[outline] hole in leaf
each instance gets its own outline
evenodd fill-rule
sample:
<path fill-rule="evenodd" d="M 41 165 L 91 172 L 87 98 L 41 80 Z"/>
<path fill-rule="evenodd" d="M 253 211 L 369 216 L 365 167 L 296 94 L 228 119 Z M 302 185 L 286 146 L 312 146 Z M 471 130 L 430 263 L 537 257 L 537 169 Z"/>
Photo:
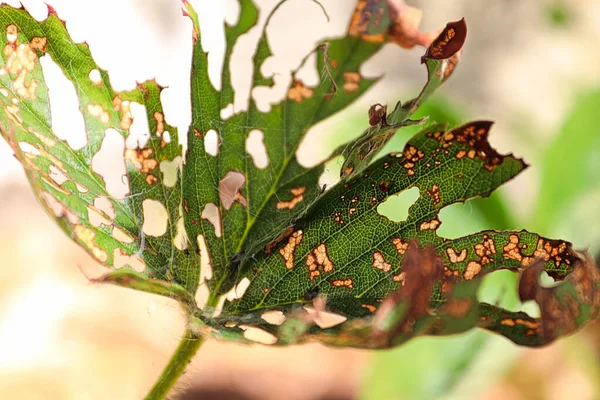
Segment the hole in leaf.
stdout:
<path fill-rule="evenodd" d="M 122 243 L 127 244 L 133 243 L 134 239 L 130 235 L 120 228 L 116 227 L 113 227 L 113 229 L 112 234 L 114 238 Z"/>
<path fill-rule="evenodd" d="M 519 299 L 517 286 L 518 284 L 518 275 L 510 270 L 499 270 L 486 274 L 483 278 L 477 294 L 478 301 L 497 305 L 507 310 L 516 312 L 521 311 L 527 312 L 531 317 L 536 317 L 540 315 L 539 306 L 534 301 L 530 301 L 523 303 Z"/>
<path fill-rule="evenodd" d="M 56 184 L 61 185 L 65 182 L 69 180 L 69 178 L 59 169 L 54 165 L 50 165 L 49 168 L 49 176 Z"/>
<path fill-rule="evenodd" d="M 207 203 L 202 211 L 201 218 L 207 220 L 214 226 L 215 232 L 215 237 L 221 237 L 221 220 L 220 211 L 218 207 L 213 203 Z"/>
<path fill-rule="evenodd" d="M 237 201 L 243 206 L 247 206 L 247 202 L 240 192 L 240 188 L 245 184 L 245 177 L 242 173 L 235 171 L 230 171 L 219 181 L 219 194 L 221 203 L 226 210 L 230 209 L 235 201 Z"/>
<path fill-rule="evenodd" d="M 326 162 L 324 168 L 324 172 L 320 176 L 318 182 L 321 188 L 325 185 L 327 189 L 333 186 L 340 181 L 340 170 L 343 164 L 344 158 L 343 156 L 338 156 Z"/>
<path fill-rule="evenodd" d="M 109 128 L 105 130 L 105 136 L 98 152 L 93 156 L 91 164 L 93 171 L 103 177 L 107 192 L 117 199 L 123 199 L 130 190 L 126 181 L 126 172 L 123 154 L 125 143 L 122 135 L 113 128 Z"/>
<path fill-rule="evenodd" d="M 322 329 L 327 329 L 338 325 L 346 321 L 347 317 L 337 314 L 325 311 L 317 311 L 314 307 L 304 306 L 304 308 L 311 318 L 313 319 L 314 323 Z"/>
<path fill-rule="evenodd" d="M 116 215 L 112 204 L 108 198 L 104 196 L 98 196 L 94 201 L 94 206 L 88 205 L 87 207 L 88 211 L 88 215 L 89 221 L 92 226 L 99 227 L 103 224 L 107 226 L 111 226 Z"/>
<path fill-rule="evenodd" d="M 54 215 L 58 218 L 66 217 L 67 221 L 72 224 L 78 224 L 80 221 L 78 216 L 74 212 L 67 208 L 64 204 L 57 200 L 54 196 L 47 192 L 43 191 L 40 192 L 40 196 L 46 203 L 49 208 L 53 211 Z"/>
<path fill-rule="evenodd" d="M 146 269 L 146 265 L 142 259 L 142 258 L 135 254 L 133 255 L 128 255 L 124 253 L 122 249 L 114 249 L 113 256 L 114 258 L 113 262 L 116 269 L 128 266 L 138 272 L 142 272 Z"/>
<path fill-rule="evenodd" d="M 100 86 L 102 83 L 102 79 L 100 71 L 97 69 L 92 69 L 89 73 L 88 77 L 92 82 L 92 84 L 96 86 Z"/>
<path fill-rule="evenodd" d="M 40 58 L 40 61 L 48 89 L 48 94 L 50 107 L 52 130 L 55 136 L 62 140 L 66 140 L 69 146 L 74 150 L 78 150 L 87 145 L 88 140 L 85 126 L 83 116 L 80 110 L 80 105 L 74 85 L 64 74 L 58 65 L 53 61 L 49 55 L 45 55 Z"/>
<path fill-rule="evenodd" d="M 130 102 L 128 107 L 133 119 L 133 121 L 129 127 L 129 133 L 126 140 L 126 145 L 128 149 L 145 148 L 150 137 L 149 127 L 146 112 L 146 106 L 134 102 Z"/>
<path fill-rule="evenodd" d="M 207 281 L 213 278 L 213 273 L 207 246 L 204 238 L 202 235 L 198 235 L 197 239 L 197 243 L 200 254 L 200 258 L 201 266 L 200 270 L 199 285 L 195 297 L 196 302 L 199 308 L 204 308 L 205 306 L 210 292 Z"/>
<path fill-rule="evenodd" d="M 407 190 L 403 191 L 396 195 L 390 196 L 377 207 L 377 212 L 381 215 L 395 222 L 405 221 L 409 214 L 409 208 L 416 202 L 419 197 L 419 188 L 414 187 Z"/>
<path fill-rule="evenodd" d="M 173 240 L 174 246 L 180 251 L 188 248 L 189 242 L 185 228 L 183 218 L 179 218 L 176 225 L 176 235 Z"/>
<path fill-rule="evenodd" d="M 274 335 L 262 329 L 256 327 L 245 325 L 239 325 L 239 328 L 243 330 L 243 337 L 251 341 L 262 344 L 269 345 L 275 344 L 277 341 L 277 337 Z"/>
<path fill-rule="evenodd" d="M 244 277 L 241 281 L 230 290 L 225 296 L 227 300 L 232 301 L 238 299 L 240 299 L 244 294 L 248 288 L 250 284 L 250 280 L 246 277 Z"/>
<path fill-rule="evenodd" d="M 142 203 L 144 221 L 142 229 L 145 235 L 157 237 L 164 235 L 167 231 L 168 217 L 168 213 L 164 205 L 159 201 L 152 199 L 145 199 Z"/>
<path fill-rule="evenodd" d="M 438 219 L 443 222 L 437 232 L 438 235 L 449 238 L 455 238 L 465 236 L 475 232 L 484 230 L 489 228 L 479 212 L 473 206 L 473 202 L 467 201 L 468 202 L 452 204 L 440 210 Z"/>
<path fill-rule="evenodd" d="M 171 161 L 164 160 L 160 164 L 160 169 L 163 175 L 163 184 L 168 187 L 175 187 L 178 177 L 178 171 L 182 165 L 182 160 L 181 156 L 177 156 L 176 158 Z"/>
<path fill-rule="evenodd" d="M 260 169 L 265 169 L 268 165 L 269 161 L 266 147 L 264 143 L 264 135 L 262 131 L 255 129 L 250 131 L 246 140 L 246 149 L 247 153 L 251 156 L 255 166 Z"/>
<path fill-rule="evenodd" d="M 213 128 L 206 133 L 204 140 L 205 151 L 209 154 L 213 156 L 217 156 L 218 152 L 219 142 L 219 138 L 217 133 Z"/>
<path fill-rule="evenodd" d="M 268 311 L 264 312 L 261 316 L 262 319 L 268 323 L 274 325 L 280 325 L 284 322 L 286 318 L 282 311 L 274 310 L 270 311 Z"/>
<path fill-rule="evenodd" d="M 234 105 L 231 103 L 224 108 L 220 111 L 220 116 L 222 120 L 225 120 L 233 116 L 234 112 Z"/>
<path fill-rule="evenodd" d="M 25 142 L 19 142 L 19 146 L 21 150 L 22 151 L 28 155 L 34 156 L 38 156 L 41 154 L 38 149 L 29 143 Z"/>
<path fill-rule="evenodd" d="M 166 130 L 163 134 L 163 139 L 165 143 L 170 143 L 171 141 L 171 137 L 169 132 L 167 131 Z"/>

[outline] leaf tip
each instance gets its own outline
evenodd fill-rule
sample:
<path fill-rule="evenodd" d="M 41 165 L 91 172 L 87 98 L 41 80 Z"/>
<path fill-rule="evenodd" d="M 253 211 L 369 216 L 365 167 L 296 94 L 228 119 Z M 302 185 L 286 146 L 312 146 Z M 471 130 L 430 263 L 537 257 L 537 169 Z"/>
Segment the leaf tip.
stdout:
<path fill-rule="evenodd" d="M 462 48 L 466 40 L 467 34 L 467 27 L 465 19 L 463 18 L 460 20 L 448 23 L 442 31 L 432 42 L 427 49 L 425 54 L 422 56 L 421 61 L 423 63 L 430 59 L 437 60 L 444 60 L 449 59 L 457 54 Z"/>

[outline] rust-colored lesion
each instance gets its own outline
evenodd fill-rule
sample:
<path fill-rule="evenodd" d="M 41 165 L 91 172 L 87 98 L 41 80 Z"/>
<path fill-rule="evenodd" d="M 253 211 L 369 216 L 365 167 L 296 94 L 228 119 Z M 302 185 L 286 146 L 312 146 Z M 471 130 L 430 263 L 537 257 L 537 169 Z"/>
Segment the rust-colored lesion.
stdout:
<path fill-rule="evenodd" d="M 290 226 L 276 238 L 271 242 L 266 245 L 264 250 L 266 254 L 271 254 L 274 249 L 284 240 L 288 238 L 294 231 L 295 228 L 292 226 Z"/>
<path fill-rule="evenodd" d="M 291 100 L 299 103 L 303 101 L 304 99 L 308 99 L 312 97 L 314 93 L 314 90 L 304 85 L 302 81 L 298 79 L 294 79 L 293 84 L 288 91 L 287 97 Z"/>
<path fill-rule="evenodd" d="M 426 191 L 427 195 L 433 198 L 433 205 L 437 205 L 441 203 L 440 187 L 436 184 L 433 184 L 431 189 Z"/>
<path fill-rule="evenodd" d="M 372 266 L 376 269 L 380 270 L 384 272 L 389 272 L 391 269 L 391 264 L 387 262 L 386 261 L 382 253 L 376 250 L 373 254 Z"/>
<path fill-rule="evenodd" d="M 332 286 L 337 287 L 344 287 L 348 289 L 353 289 L 353 280 L 349 278 L 344 278 L 346 279 L 338 279 L 334 280 L 331 282 Z"/>
<path fill-rule="evenodd" d="M 305 186 L 293 188 L 289 191 L 293 198 L 288 201 L 278 201 L 275 206 L 277 210 L 286 209 L 292 210 L 298 203 L 304 200 L 304 194 L 306 190 Z"/>
<path fill-rule="evenodd" d="M 358 90 L 359 88 L 360 78 L 361 80 L 360 74 L 357 72 L 344 72 L 343 77 L 344 75 L 344 80 L 343 89 L 348 93 L 352 93 Z"/>
<path fill-rule="evenodd" d="M 482 267 L 481 263 L 474 261 L 470 261 L 467 265 L 464 272 L 463 276 L 465 280 L 470 280 L 472 279 L 481 272 Z"/>
<path fill-rule="evenodd" d="M 130 161 L 135 168 L 145 175 L 145 180 L 148 185 L 153 185 L 158 182 L 158 178 L 154 175 L 154 171 L 159 165 L 158 161 L 153 157 L 154 151 L 150 148 L 146 148 L 142 149 L 138 148 L 139 149 L 127 149 L 125 152 L 125 156 L 126 160 Z"/>
<path fill-rule="evenodd" d="M 369 304 L 361 304 L 361 307 L 366 309 L 368 311 L 372 313 L 374 313 L 377 309 L 377 307 L 373 305 Z"/>
<path fill-rule="evenodd" d="M 38 84 L 37 80 L 28 75 L 35 70 L 37 64 L 38 56 L 36 51 L 45 52 L 47 41 L 47 37 L 33 37 L 29 43 L 24 43 L 18 44 L 18 27 L 13 24 L 9 24 L 6 28 L 6 33 L 7 43 L 4 48 L 4 54 L 6 62 L 4 67 L 0 68 L 0 76 L 9 73 L 14 76 L 11 84 L 13 89 L 22 99 L 29 100 L 36 100 L 36 91 Z"/>
<path fill-rule="evenodd" d="M 324 273 L 330 273 L 334 270 L 334 265 L 329 257 L 327 248 L 325 244 L 321 243 L 317 247 L 313 249 L 312 253 L 309 253 L 306 258 L 306 264 L 308 268 L 309 272 L 309 279 L 312 280 L 321 275 L 321 268 Z"/>
<path fill-rule="evenodd" d="M 396 250 L 400 255 L 404 255 L 409 246 L 409 242 L 405 241 L 401 238 L 392 238 L 392 243 L 396 249 Z"/>
<path fill-rule="evenodd" d="M 121 113 L 120 125 L 121 129 L 128 131 L 133 122 L 133 115 L 130 108 L 130 101 L 126 100 L 122 100 L 118 95 L 113 98 L 112 103 L 114 110 Z"/>
<path fill-rule="evenodd" d="M 429 230 L 435 230 L 440 226 L 441 222 L 437 217 L 429 221 L 425 221 L 420 224 L 419 229 L 420 231 Z"/>
<path fill-rule="evenodd" d="M 303 236 L 303 230 L 297 230 L 290 235 L 288 239 L 288 243 L 284 247 L 280 249 L 280 255 L 284 258 L 286 268 L 289 270 L 293 268 L 295 263 L 294 258 L 294 254 L 297 246 L 302 242 Z"/>
<path fill-rule="evenodd" d="M 488 136 L 493 122 L 489 121 L 473 121 L 458 127 L 449 132 L 441 138 L 445 142 L 441 145 L 447 147 L 455 142 L 467 145 L 469 149 L 460 149 L 455 156 L 458 159 L 466 158 L 473 159 L 478 158 L 484 162 L 484 168 L 491 172 L 494 168 L 502 163 L 505 157 L 492 148 L 488 140 Z"/>
<path fill-rule="evenodd" d="M 492 257 L 496 252 L 496 246 L 495 241 L 486 234 L 483 234 L 483 242 L 474 244 L 474 249 L 475 253 L 479 258 L 481 265 L 485 265 L 491 262 L 496 261 Z M 517 241 L 518 243 L 518 236 Z"/>
<path fill-rule="evenodd" d="M 467 249 L 465 248 L 461 249 L 461 250 L 458 254 L 455 249 L 451 247 L 447 247 L 449 248 L 446 248 L 446 252 L 451 263 L 453 263 L 453 264 L 462 262 L 466 259 L 467 255 Z"/>

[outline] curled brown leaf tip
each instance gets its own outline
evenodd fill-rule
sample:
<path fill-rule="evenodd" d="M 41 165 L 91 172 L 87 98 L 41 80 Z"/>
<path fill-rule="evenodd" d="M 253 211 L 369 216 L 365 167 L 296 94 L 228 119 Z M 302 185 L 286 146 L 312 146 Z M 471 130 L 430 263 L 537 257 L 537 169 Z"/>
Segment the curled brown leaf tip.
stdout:
<path fill-rule="evenodd" d="M 380 123 L 384 126 L 388 125 L 386 120 L 387 116 L 387 105 L 383 105 L 378 103 L 369 108 L 368 114 L 369 120 L 369 124 L 374 127 Z"/>
<path fill-rule="evenodd" d="M 374 316 L 372 338 L 376 341 L 389 342 L 394 336 L 410 333 L 415 322 L 420 318 L 428 314 L 430 309 L 430 299 L 435 283 L 440 281 L 443 276 L 443 266 L 441 258 L 437 256 L 434 249 L 430 247 L 420 249 L 416 241 L 412 241 L 406 251 L 402 264 L 402 272 L 403 276 L 402 285 L 397 291 L 384 300 Z M 399 307 L 405 307 L 405 311 L 399 320 L 393 322 L 392 326 L 389 326 L 390 318 L 394 318 L 393 314 L 397 311 Z"/>
<path fill-rule="evenodd" d="M 441 60 L 449 59 L 459 52 L 462 48 L 465 42 L 467 34 L 467 27 L 464 18 L 454 22 L 449 22 L 435 40 L 430 44 L 421 60 L 423 63 L 430 59 Z"/>
<path fill-rule="evenodd" d="M 600 271 L 591 256 L 586 252 L 583 259 L 576 262 L 572 271 L 562 282 L 552 287 L 543 287 L 539 281 L 540 276 L 544 269 L 544 259 L 538 259 L 523 271 L 520 278 L 518 288 L 519 297 L 522 301 L 535 300 L 539 305 L 541 314 L 539 328 L 541 337 L 545 342 L 549 342 L 557 338 L 574 332 L 585 323 L 596 318 L 600 310 Z"/>

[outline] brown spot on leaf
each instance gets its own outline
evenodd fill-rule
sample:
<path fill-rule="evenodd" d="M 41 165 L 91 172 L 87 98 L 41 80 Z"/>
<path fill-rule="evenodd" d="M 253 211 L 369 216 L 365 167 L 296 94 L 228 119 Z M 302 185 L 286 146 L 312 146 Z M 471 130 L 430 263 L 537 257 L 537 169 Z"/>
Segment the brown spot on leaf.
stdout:
<path fill-rule="evenodd" d="M 297 231 L 293 232 L 289 238 L 287 243 L 280 251 L 281 255 L 285 261 L 285 265 L 287 269 L 292 269 L 294 266 L 294 253 L 297 245 L 301 243 L 303 237 L 303 233 L 302 229 Z"/>
<path fill-rule="evenodd" d="M 306 264 L 309 270 L 309 279 L 312 280 L 321 274 L 319 267 L 322 267 L 323 272 L 328 273 L 333 271 L 334 266 L 327 253 L 327 248 L 324 244 L 320 244 L 313 250 L 312 254 L 308 254 L 306 260 Z"/>
<path fill-rule="evenodd" d="M 352 93 L 359 89 L 360 76 L 358 72 L 344 72 L 344 78 L 345 82 L 343 85 L 343 89 L 348 93 Z"/>
<path fill-rule="evenodd" d="M 156 133 L 157 137 L 161 137 L 165 130 L 165 126 L 164 115 L 160 112 L 156 111 L 153 115 L 154 118 L 157 124 Z"/>
<path fill-rule="evenodd" d="M 455 250 L 451 247 L 446 248 L 446 252 L 448 256 L 451 263 L 459 263 L 465 260 L 467 255 L 467 249 L 463 248 L 458 255 Z"/>
<path fill-rule="evenodd" d="M 496 249 L 494 240 L 490 238 L 487 234 L 483 234 L 483 242 L 475 244 L 474 247 L 475 253 L 479 256 L 482 265 L 488 264 L 490 262 L 494 260 L 489 257 L 496 253 Z M 518 243 L 518 237 L 517 240 Z"/>
<path fill-rule="evenodd" d="M 506 259 L 511 259 L 521 261 L 523 257 L 520 251 L 519 246 L 519 237 L 514 234 L 509 236 L 509 241 L 507 245 L 503 249 L 503 257 Z"/>
<path fill-rule="evenodd" d="M 26 82 L 27 75 L 32 72 L 35 68 L 38 57 L 34 50 L 40 50 L 45 46 L 46 38 L 38 37 L 32 38 L 32 42 L 28 44 L 23 43 L 17 46 L 18 30 L 16 26 L 11 24 L 7 26 L 6 30 L 8 42 L 4 48 L 4 54 L 6 58 L 6 62 L 5 66 L 0 72 L 4 73 L 8 72 L 15 76 L 12 85 L 13 88 L 21 98 L 28 100 L 36 100 L 37 81 L 33 77 Z"/>
<path fill-rule="evenodd" d="M 454 141 L 465 144 L 471 148 L 468 150 L 460 149 L 455 156 L 460 159 L 466 156 L 471 159 L 478 158 L 485 162 L 485 166 L 487 170 L 492 171 L 494 167 L 502 163 L 505 157 L 496 152 L 488 142 L 487 138 L 493 122 L 489 121 L 473 121 L 458 127 L 451 131 L 452 136 L 452 140 L 443 139 L 448 143 Z"/>
<path fill-rule="evenodd" d="M 385 272 L 389 272 L 391 269 L 391 264 L 387 263 L 384 258 L 384 257 L 381 252 L 377 251 L 376 250 L 373 254 L 373 259 L 372 266 L 376 269 L 377 269 L 381 270 Z"/>
<path fill-rule="evenodd" d="M 335 212 L 334 215 L 334 219 L 335 223 L 342 225 L 344 224 L 344 220 L 343 220 L 340 212 Z"/>
<path fill-rule="evenodd" d="M 271 254 L 274 248 L 282 241 L 290 236 L 294 230 L 294 226 L 289 226 L 286 230 L 279 235 L 276 239 L 266 245 L 264 250 L 266 254 Z"/>
<path fill-rule="evenodd" d="M 31 49 L 40 51 L 45 52 L 46 50 L 47 38 L 45 37 L 33 37 L 31 40 L 30 45 Z"/>
<path fill-rule="evenodd" d="M 437 184 L 433 184 L 432 188 L 426 192 L 427 194 L 428 195 L 433 198 L 433 205 L 436 205 L 440 203 L 441 202 L 439 186 Z"/>
<path fill-rule="evenodd" d="M 392 242 L 395 247 L 397 252 L 401 255 L 405 254 L 406 251 L 409 245 L 409 243 L 404 241 L 400 238 L 396 238 L 392 239 Z"/>
<path fill-rule="evenodd" d="M 313 97 L 314 90 L 304 85 L 300 79 L 294 79 L 293 85 L 288 91 L 288 96 L 287 94 L 288 99 L 292 100 L 296 102 L 302 102 L 303 99 L 307 99 Z"/>
<path fill-rule="evenodd" d="M 435 218 L 430 221 L 426 221 L 422 223 L 421 224 L 419 229 L 421 230 L 419 231 L 430 230 L 434 230 L 438 228 L 441 223 L 438 218 Z"/>
<path fill-rule="evenodd" d="M 340 279 L 334 280 L 331 282 L 332 286 L 337 287 L 345 287 L 348 289 L 353 289 L 353 280 L 349 278 L 345 278 L 347 279 Z"/>
<path fill-rule="evenodd" d="M 370 312 L 372 313 L 376 311 L 377 309 L 378 308 L 370 304 L 362 304 L 361 307 L 366 309 Z"/>
<path fill-rule="evenodd" d="M 278 201 L 276 204 L 276 210 L 287 209 L 292 209 L 299 203 L 303 200 L 304 193 L 307 187 L 301 186 L 303 187 L 294 188 L 290 189 L 290 193 L 294 196 L 291 200 L 287 201 Z"/>
<path fill-rule="evenodd" d="M 87 110 L 92 116 L 96 117 L 104 124 L 108 124 L 110 120 L 110 116 L 108 112 L 106 111 L 102 105 L 98 104 L 88 104 L 87 109 Z"/>
<path fill-rule="evenodd" d="M 473 261 L 472 261 L 467 264 L 463 277 L 464 276 L 465 281 L 466 280 L 470 280 L 474 278 L 477 274 L 479 274 L 482 268 L 481 264 L 477 262 Z"/>

